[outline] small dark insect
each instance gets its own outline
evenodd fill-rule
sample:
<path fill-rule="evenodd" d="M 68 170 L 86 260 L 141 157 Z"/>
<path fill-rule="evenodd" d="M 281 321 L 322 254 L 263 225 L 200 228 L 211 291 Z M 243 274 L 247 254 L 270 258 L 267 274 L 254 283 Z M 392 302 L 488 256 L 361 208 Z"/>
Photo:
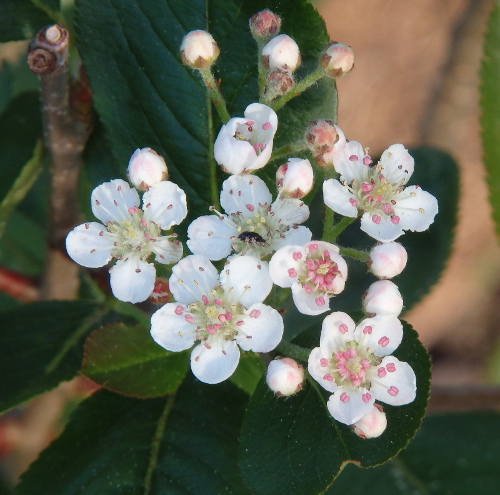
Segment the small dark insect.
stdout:
<path fill-rule="evenodd" d="M 238 238 L 243 241 L 248 243 L 255 242 L 261 244 L 265 244 L 266 242 L 264 238 L 259 234 L 255 232 L 247 231 L 245 231 L 238 235 Z"/>

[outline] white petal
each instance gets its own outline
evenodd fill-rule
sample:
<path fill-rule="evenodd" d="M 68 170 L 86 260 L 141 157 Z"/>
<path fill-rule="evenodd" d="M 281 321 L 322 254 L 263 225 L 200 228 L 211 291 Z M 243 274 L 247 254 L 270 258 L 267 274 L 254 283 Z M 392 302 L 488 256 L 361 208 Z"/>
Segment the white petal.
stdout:
<path fill-rule="evenodd" d="M 289 198 L 284 198 L 278 199 L 271 205 L 271 209 L 274 214 L 276 220 L 283 225 L 292 225 L 301 224 L 309 218 L 309 208 L 304 202 L 299 199 Z"/>
<path fill-rule="evenodd" d="M 396 406 L 410 403 L 416 398 L 416 377 L 414 371 L 408 363 L 400 361 L 393 356 L 386 356 L 369 377 L 371 380 L 371 389 L 376 399 L 391 405 Z"/>
<path fill-rule="evenodd" d="M 154 265 L 141 260 L 130 258 L 123 261 L 119 260 L 110 270 L 110 282 L 112 291 L 115 297 L 122 301 L 134 303 L 142 302 L 148 298 L 153 291 L 156 275 L 156 271 Z"/>
<path fill-rule="evenodd" d="M 239 345 L 243 350 L 258 352 L 268 352 L 274 349 L 281 341 L 283 334 L 284 326 L 282 316 L 274 309 L 261 303 L 251 305 L 243 316 L 239 319 L 244 323 L 238 327 L 241 331 L 236 338 Z"/>
<path fill-rule="evenodd" d="M 301 226 L 291 228 L 284 234 L 284 238 L 281 237 L 272 243 L 272 247 L 276 250 L 286 246 L 293 245 L 302 245 L 311 241 L 312 233 L 307 227 Z"/>
<path fill-rule="evenodd" d="M 290 287 L 297 281 L 297 274 L 300 274 L 303 269 L 304 262 L 306 258 L 306 251 L 302 245 L 289 245 L 278 250 L 272 257 L 269 263 L 269 274 L 274 284 L 284 288 Z"/>
<path fill-rule="evenodd" d="M 347 187 L 342 185 L 337 179 L 329 179 L 323 182 L 323 191 L 324 201 L 327 206 L 335 212 L 342 215 L 350 217 L 357 217 L 358 211 L 357 207 L 351 204 L 350 200 L 355 200 L 355 196 L 351 193 L 349 191 Z"/>
<path fill-rule="evenodd" d="M 394 144 L 384 151 L 378 163 L 383 167 L 382 173 L 386 179 L 393 183 L 398 183 L 407 184 L 409 179 L 413 173 L 414 169 L 414 160 L 405 147 L 401 144 Z"/>
<path fill-rule="evenodd" d="M 233 213 L 240 212 L 246 217 L 253 216 L 253 211 L 258 209 L 260 205 L 270 205 L 272 200 L 272 196 L 263 180 L 256 176 L 252 175 L 247 175 L 243 176 L 233 175 L 224 181 L 220 197 L 221 205 L 225 212 L 229 214 Z"/>
<path fill-rule="evenodd" d="M 109 182 L 104 183 L 96 187 L 91 194 L 91 205 L 93 214 L 101 221 L 105 223 L 109 221 L 116 222 L 120 222 L 126 220 L 130 217 L 128 210 L 132 207 L 138 207 L 140 203 L 139 195 L 135 189 L 130 187 L 128 183 L 120 179 L 116 179 Z"/>
<path fill-rule="evenodd" d="M 231 244 L 234 237 L 238 235 L 235 224 L 224 215 L 222 219 L 215 215 L 200 216 L 192 222 L 188 228 L 188 239 L 187 244 L 190 250 L 195 254 L 203 255 L 211 260 L 217 261 L 228 256 L 232 250 Z"/>
<path fill-rule="evenodd" d="M 157 238 L 155 242 L 152 245 L 152 250 L 156 255 L 155 260 L 160 263 L 165 264 L 173 264 L 178 262 L 181 258 L 183 253 L 183 249 L 182 244 L 174 237 L 161 236 Z"/>
<path fill-rule="evenodd" d="M 227 302 L 239 302 L 248 308 L 255 303 L 262 302 L 270 292 L 273 284 L 269 274 L 269 270 L 268 263 L 260 260 L 252 256 L 235 256 L 225 266 L 220 275 L 220 279 L 225 293 L 225 298 Z"/>
<path fill-rule="evenodd" d="M 382 357 L 391 354 L 401 343 L 403 335 L 403 329 L 401 321 L 395 316 L 391 315 L 381 315 L 371 318 L 367 318 L 359 323 L 354 333 L 354 339 L 362 346 L 367 348 L 377 356 Z"/>
<path fill-rule="evenodd" d="M 106 227 L 96 222 L 91 222 L 80 225 L 70 232 L 66 239 L 66 248 L 69 255 L 76 263 L 89 268 L 95 268 L 103 266 L 109 262 L 112 257 L 111 253 L 114 247 L 114 236 L 108 232 Z"/>
<path fill-rule="evenodd" d="M 292 290 L 292 296 L 295 304 L 299 312 L 308 315 L 317 315 L 330 310 L 329 303 L 330 298 L 323 294 L 319 294 L 314 291 L 308 294 L 304 288 L 300 283 L 294 283 L 291 288 Z"/>
<path fill-rule="evenodd" d="M 404 233 L 402 223 L 396 224 L 392 223 L 390 217 L 386 216 L 381 216 L 378 224 L 374 222 L 370 213 L 366 212 L 362 215 L 360 229 L 373 238 L 381 242 L 390 242 L 396 239 Z"/>
<path fill-rule="evenodd" d="M 331 415 L 338 421 L 347 425 L 350 425 L 360 420 L 365 415 L 371 411 L 374 403 L 374 394 L 364 388 L 354 389 L 348 389 L 344 387 L 339 387 L 333 395 L 328 399 L 327 407 Z"/>
<path fill-rule="evenodd" d="M 344 346 L 348 342 L 354 340 L 355 323 L 349 315 L 343 312 L 333 312 L 323 320 L 320 341 L 320 347 L 325 355 L 330 357 L 338 352 L 340 348 Z"/>
<path fill-rule="evenodd" d="M 395 214 L 400 217 L 400 224 L 403 229 L 420 232 L 426 230 L 433 223 L 434 218 L 438 211 L 438 206 L 437 199 L 432 195 L 416 186 L 409 186 L 397 198 L 397 203 L 394 207 Z"/>
<path fill-rule="evenodd" d="M 182 351 L 191 348 L 195 341 L 196 331 L 196 326 L 185 319 L 190 314 L 188 309 L 184 306 L 176 303 L 167 303 L 152 315 L 151 320 L 151 335 L 155 342 L 169 351 L 176 352 Z"/>
<path fill-rule="evenodd" d="M 193 349 L 191 356 L 191 368 L 193 373 L 200 381 L 210 384 L 220 383 L 230 377 L 235 371 L 239 361 L 240 353 L 238 347 L 234 341 L 227 341 L 220 339 L 210 343 L 210 348 L 207 348 L 205 344 L 201 343 Z"/>
<path fill-rule="evenodd" d="M 180 224 L 187 214 L 187 208 L 185 192 L 172 182 L 168 181 L 162 181 L 153 185 L 143 196 L 143 207 L 146 215 L 149 215 L 149 219 L 153 221 L 163 229 L 168 230 L 174 225 Z"/>
<path fill-rule="evenodd" d="M 334 381 L 332 376 L 326 371 L 326 367 L 320 366 L 323 359 L 329 362 L 332 356 L 331 354 L 327 354 L 324 350 L 319 347 L 315 347 L 311 352 L 308 361 L 308 370 L 310 374 L 322 387 L 331 392 L 335 392 L 338 387 Z"/>
<path fill-rule="evenodd" d="M 201 300 L 202 296 L 210 293 L 210 292 L 219 281 L 218 273 L 216 269 L 208 259 L 199 255 L 191 255 L 184 258 L 172 268 L 172 275 L 169 280 L 169 287 L 177 302 L 188 303 Z"/>
<path fill-rule="evenodd" d="M 334 155 L 333 162 L 335 170 L 341 175 L 341 179 L 346 181 L 349 185 L 354 180 L 363 181 L 368 178 L 370 168 L 367 164 L 363 163 L 366 155 L 362 146 L 359 142 L 353 141 L 349 141 L 343 146 L 339 147 L 338 151 Z"/>

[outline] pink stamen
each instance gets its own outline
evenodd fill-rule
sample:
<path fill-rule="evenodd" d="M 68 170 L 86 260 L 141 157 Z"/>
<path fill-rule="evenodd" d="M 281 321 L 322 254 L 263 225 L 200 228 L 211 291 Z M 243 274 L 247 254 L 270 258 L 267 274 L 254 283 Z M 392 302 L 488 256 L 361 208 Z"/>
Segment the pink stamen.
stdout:
<path fill-rule="evenodd" d="M 370 393 L 366 393 L 362 395 L 362 400 L 366 403 L 367 403 L 371 400 L 371 396 L 372 397 Z"/>
<path fill-rule="evenodd" d="M 377 370 L 378 377 L 379 376 L 381 378 L 386 376 L 387 374 L 386 369 L 383 367 L 382 367 Z"/>
<path fill-rule="evenodd" d="M 297 277 L 297 273 L 295 269 L 293 268 L 289 269 L 288 268 L 288 273 L 289 277 L 293 278 L 296 277 Z"/>
<path fill-rule="evenodd" d="M 321 306 L 325 305 L 326 302 L 324 298 L 323 297 L 319 297 L 315 299 L 315 301 L 316 305 Z"/>
<path fill-rule="evenodd" d="M 255 208 L 254 205 L 250 204 L 246 204 L 246 208 L 251 212 L 253 212 Z"/>
<path fill-rule="evenodd" d="M 308 249 L 310 253 L 311 253 L 317 250 L 318 249 L 318 245 L 316 244 L 312 244 L 310 245 L 309 245 Z"/>
<path fill-rule="evenodd" d="M 209 303 L 208 297 L 205 295 L 202 296 L 202 302 L 205 304 L 203 305 L 208 305 Z"/>
<path fill-rule="evenodd" d="M 193 324 L 195 323 L 195 321 L 191 314 L 190 316 L 189 314 L 187 315 L 185 315 L 185 319 L 188 323 Z"/>
<path fill-rule="evenodd" d="M 344 334 L 348 332 L 348 327 L 345 323 L 341 323 L 343 324 L 339 325 L 339 330 L 341 334 Z"/>
<path fill-rule="evenodd" d="M 257 318 L 259 317 L 261 313 L 260 310 L 257 310 L 255 309 L 250 312 L 250 317 L 253 318 Z"/>
<path fill-rule="evenodd" d="M 214 335 L 216 333 L 216 329 L 212 326 L 207 326 L 208 333 L 212 335 Z"/>
<path fill-rule="evenodd" d="M 388 372 L 394 372 L 396 371 L 396 367 L 394 363 L 391 363 L 387 364 L 386 368 Z"/>
<path fill-rule="evenodd" d="M 233 314 L 231 312 L 227 312 L 225 315 L 226 321 L 229 321 L 233 319 Z"/>
<path fill-rule="evenodd" d="M 225 323 L 226 321 L 226 315 L 224 314 L 219 314 L 218 319 L 221 323 Z"/>
<path fill-rule="evenodd" d="M 272 126 L 270 122 L 267 122 L 263 124 L 262 127 L 263 130 L 267 130 L 271 128 Z"/>
<path fill-rule="evenodd" d="M 365 156 L 362 161 L 363 165 L 368 166 L 372 164 L 373 162 L 373 161 L 370 156 Z"/>
<path fill-rule="evenodd" d="M 374 188 L 374 185 L 369 183 L 362 183 L 361 185 L 361 189 L 363 193 L 367 193 L 371 192 Z"/>
<path fill-rule="evenodd" d="M 349 201 L 352 206 L 357 207 L 358 205 L 358 201 L 352 198 L 350 198 Z"/>
<path fill-rule="evenodd" d="M 296 261 L 297 261 L 302 258 L 302 253 L 298 252 L 294 252 L 292 255 L 293 259 Z"/>
<path fill-rule="evenodd" d="M 236 326 L 241 326 L 245 323 L 243 321 L 239 320 L 240 321 L 236 322 Z"/>
<path fill-rule="evenodd" d="M 333 382 L 334 380 L 332 376 L 333 375 L 327 374 L 326 373 L 323 377 L 323 379 L 329 381 Z"/>
<path fill-rule="evenodd" d="M 352 155 L 350 156 L 349 157 L 349 161 L 358 161 L 359 159 L 360 158 L 356 155 Z"/>
<path fill-rule="evenodd" d="M 174 311 L 175 314 L 178 315 L 182 315 L 183 313 L 183 307 L 181 306 L 177 306 Z"/>
<path fill-rule="evenodd" d="M 204 343 L 205 348 L 207 349 L 211 349 L 211 347 L 208 343 Z"/>
<path fill-rule="evenodd" d="M 372 221 L 376 224 L 379 224 L 381 221 L 381 217 L 377 215 L 373 215 L 372 217 Z"/>
<path fill-rule="evenodd" d="M 386 213 L 388 214 L 392 212 L 392 208 L 391 204 L 387 203 L 386 203 L 382 205 L 382 210 Z"/>
<path fill-rule="evenodd" d="M 219 299 L 214 299 L 214 303 L 219 306 L 222 306 L 223 305 L 223 301 Z"/>
<path fill-rule="evenodd" d="M 387 391 L 389 394 L 390 395 L 394 397 L 395 396 L 399 393 L 399 389 L 397 387 L 393 386 L 391 386 Z"/>
<path fill-rule="evenodd" d="M 345 404 L 349 402 L 350 398 L 345 392 L 343 392 L 340 397 L 340 401 L 344 403 Z"/>
<path fill-rule="evenodd" d="M 363 333 L 366 334 L 372 334 L 372 327 L 370 326 L 365 326 L 363 330 Z"/>
<path fill-rule="evenodd" d="M 147 221 L 143 218 L 141 218 L 141 224 L 143 227 L 147 227 Z"/>
<path fill-rule="evenodd" d="M 398 225 L 400 221 L 400 217 L 395 215 L 391 217 L 391 221 L 392 223 Z"/>
<path fill-rule="evenodd" d="M 128 212 L 131 216 L 132 215 L 138 212 L 139 210 L 139 208 L 135 206 L 133 207 L 128 208 Z M 116 205 L 116 202 L 115 203 Z"/>
<path fill-rule="evenodd" d="M 321 358 L 320 361 L 320 366 L 323 367 L 327 367 L 328 365 L 328 360 L 325 358 Z"/>
<path fill-rule="evenodd" d="M 378 344 L 383 347 L 385 347 L 389 344 L 389 340 L 390 341 L 388 337 L 384 336 L 379 339 Z"/>

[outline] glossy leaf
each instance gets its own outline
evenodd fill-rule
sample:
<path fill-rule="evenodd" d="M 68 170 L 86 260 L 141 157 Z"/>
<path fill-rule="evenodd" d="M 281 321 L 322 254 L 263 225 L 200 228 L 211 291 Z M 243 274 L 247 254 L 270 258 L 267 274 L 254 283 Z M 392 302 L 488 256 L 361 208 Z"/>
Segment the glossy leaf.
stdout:
<path fill-rule="evenodd" d="M 487 182 L 489 189 L 493 215 L 496 225 L 496 232 L 500 237 L 500 170 L 498 166 L 500 159 L 500 74 L 498 68 L 500 64 L 500 2 L 496 0 L 494 9 L 490 17 L 484 42 L 484 56 L 480 73 L 481 115 L 480 119 L 482 131 L 482 138 L 483 154 L 487 172 Z"/>
<path fill-rule="evenodd" d="M 325 490 L 338 474 L 343 463 L 350 461 L 365 467 L 380 464 L 395 456 L 415 434 L 425 413 L 429 393 L 430 371 L 430 362 L 428 354 L 418 340 L 417 333 L 405 322 L 403 342 L 393 354 L 401 360 L 409 363 L 417 375 L 417 396 L 414 402 L 404 406 L 394 407 L 383 405 L 388 421 L 388 427 L 382 436 L 368 442 L 356 436 L 349 427 L 333 420 L 325 406 L 325 402 L 329 395 L 316 384 L 307 384 L 304 390 L 286 399 L 275 397 L 264 382 L 260 382 L 249 403 L 242 430 L 241 466 L 245 481 L 255 494 L 276 494 L 313 495 Z M 300 343 L 313 340 L 317 343 L 320 335 L 316 334 L 301 336 Z"/>
<path fill-rule="evenodd" d="M 125 395 L 141 397 L 152 397 L 164 395 L 175 391 L 182 381 L 188 368 L 189 355 L 187 352 L 177 353 L 168 352 L 154 342 L 148 328 L 140 326 L 129 326 L 118 323 L 105 326 L 93 331 L 86 340 L 82 370 L 84 374 L 99 384 L 111 390 Z"/>
<path fill-rule="evenodd" d="M 195 495 L 248 494 L 238 474 L 237 464 L 238 434 L 246 402 L 246 395 L 228 383 L 210 386 L 189 379 L 171 398 L 138 400 L 116 395 L 106 391 L 100 391 L 83 403 L 75 413 L 63 434 L 47 449 L 23 476 L 17 491 L 18 495 L 46 494 L 47 486 L 57 495 L 90 494 L 173 494 L 190 493 Z"/>
<path fill-rule="evenodd" d="M 469 495 L 473 493 L 496 493 L 500 484 L 500 476 L 497 466 L 497 461 L 500 454 L 500 445 L 497 439 L 500 432 L 500 415 L 496 413 L 467 413 L 432 416 L 425 419 L 421 428 L 412 444 L 394 460 L 385 465 L 370 470 L 361 470 L 355 466 L 347 466 L 335 483 L 325 494 L 330 495 L 339 495 L 347 493 L 384 493 L 384 495 L 406 495 L 410 493 L 417 495 Z"/>
<path fill-rule="evenodd" d="M 4 411 L 56 386 L 61 382 L 73 378 L 81 365 L 83 344 L 86 333 L 99 321 L 96 303 L 82 301 L 56 301 L 22 305 L 12 310 L 0 313 L 0 348 L 2 352 L 0 363 L 0 373 L 4 378 L 0 383 L 0 411 Z"/>
<path fill-rule="evenodd" d="M 6 42 L 20 40 L 27 40 L 32 39 L 39 30 L 48 24 L 53 23 L 49 17 L 40 9 L 34 6 L 33 2 L 29 0 L 3 0 L 0 3 L 0 18 L 2 21 L 2 28 L 0 31 L 0 42 Z"/>
<path fill-rule="evenodd" d="M 237 369 L 230 378 L 233 383 L 250 395 L 253 393 L 266 368 L 262 360 L 258 354 L 251 352 L 244 352 L 242 351 Z"/>

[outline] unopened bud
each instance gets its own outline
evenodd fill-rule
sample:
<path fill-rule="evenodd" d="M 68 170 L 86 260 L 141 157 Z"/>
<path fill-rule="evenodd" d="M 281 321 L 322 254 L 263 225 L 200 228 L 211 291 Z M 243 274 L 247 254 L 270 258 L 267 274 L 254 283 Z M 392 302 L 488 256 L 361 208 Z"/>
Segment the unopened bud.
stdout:
<path fill-rule="evenodd" d="M 332 42 L 321 55 L 320 64 L 328 75 L 335 78 L 341 77 L 350 72 L 354 65 L 354 53 L 350 46 L 342 43 Z"/>
<path fill-rule="evenodd" d="M 183 39 L 180 49 L 182 62 L 186 65 L 198 69 L 202 69 L 210 67 L 215 62 L 218 57 L 220 52 L 219 48 L 211 34 L 202 30 L 195 30 L 186 34 Z"/>
<path fill-rule="evenodd" d="M 372 283 L 363 297 L 363 311 L 368 315 L 393 315 L 397 317 L 401 312 L 403 307 L 403 300 L 396 284 L 388 280 L 382 280 Z"/>
<path fill-rule="evenodd" d="M 317 120 L 310 123 L 305 132 L 305 140 L 317 164 L 322 167 L 333 167 L 333 158 L 335 154 L 340 148 L 346 144 L 346 139 L 343 131 L 330 120 Z"/>
<path fill-rule="evenodd" d="M 287 69 L 293 72 L 300 65 L 301 59 L 299 48 L 296 42 L 292 38 L 285 34 L 282 34 L 271 39 L 264 47 L 262 51 L 262 62 L 265 68 L 269 70 L 280 69 Z"/>
<path fill-rule="evenodd" d="M 264 91 L 266 101 L 271 101 L 276 98 L 285 94 L 293 88 L 295 83 L 292 72 L 286 69 L 275 69 L 267 74 Z"/>
<path fill-rule="evenodd" d="M 255 40 L 259 42 L 266 41 L 279 33 L 281 25 L 281 18 L 268 9 L 265 9 L 252 16 L 249 21 L 250 31 Z"/>
<path fill-rule="evenodd" d="M 277 358 L 272 361 L 269 364 L 266 376 L 266 382 L 271 390 L 278 396 L 289 396 L 296 393 L 302 389 L 304 378 L 304 372 L 303 367 L 294 360 L 290 358 Z"/>
<path fill-rule="evenodd" d="M 282 165 L 277 169 L 276 176 L 276 183 L 280 193 L 292 198 L 300 199 L 307 195 L 312 189 L 314 181 L 314 176 L 312 167 L 308 159 L 290 158 L 286 164 Z"/>
<path fill-rule="evenodd" d="M 144 191 L 159 182 L 167 180 L 168 176 L 168 170 L 164 159 L 150 148 L 144 148 L 142 149 L 137 149 L 130 158 L 127 172 L 129 180 L 134 187 Z"/>
<path fill-rule="evenodd" d="M 407 253 L 404 247 L 398 243 L 393 241 L 391 242 L 383 243 L 379 242 L 373 246 L 369 254 L 369 258 L 367 263 L 371 272 L 380 279 L 389 279 L 398 275 L 402 272 L 406 265 L 407 261 Z"/>
<path fill-rule="evenodd" d="M 157 277 L 154 284 L 154 289 L 149 297 L 149 301 L 155 304 L 163 304 L 168 302 L 172 298 L 172 294 L 169 289 L 168 280 Z"/>
<path fill-rule="evenodd" d="M 352 425 L 354 433 L 359 437 L 367 439 L 379 437 L 385 430 L 387 426 L 387 419 L 382 407 L 378 404 L 374 404 L 372 411 L 364 416 L 358 421 Z"/>

